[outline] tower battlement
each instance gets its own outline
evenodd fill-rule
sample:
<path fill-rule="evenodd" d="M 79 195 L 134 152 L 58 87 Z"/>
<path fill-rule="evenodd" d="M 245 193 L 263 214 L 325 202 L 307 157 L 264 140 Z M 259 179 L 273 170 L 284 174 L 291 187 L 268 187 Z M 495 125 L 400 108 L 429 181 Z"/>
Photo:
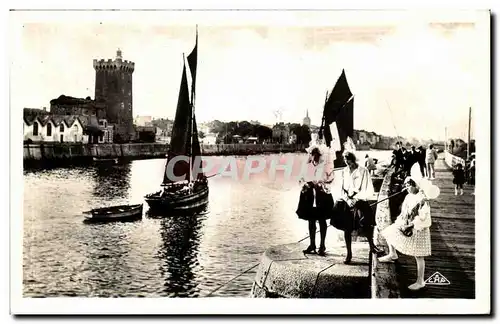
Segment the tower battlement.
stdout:
<path fill-rule="evenodd" d="M 118 70 L 126 72 L 133 72 L 135 67 L 135 63 L 130 61 L 118 59 L 114 60 L 109 59 L 107 60 L 102 59 L 100 60 L 94 59 L 93 62 L 93 66 L 95 70 Z"/>
<path fill-rule="evenodd" d="M 125 60 L 122 59 L 122 51 L 118 48 L 116 57 L 114 60 L 110 59 L 106 60 L 102 59 L 101 60 L 93 59 L 93 66 L 96 71 L 101 70 L 118 70 L 126 72 L 133 72 L 135 67 L 135 63 L 131 61 Z"/>

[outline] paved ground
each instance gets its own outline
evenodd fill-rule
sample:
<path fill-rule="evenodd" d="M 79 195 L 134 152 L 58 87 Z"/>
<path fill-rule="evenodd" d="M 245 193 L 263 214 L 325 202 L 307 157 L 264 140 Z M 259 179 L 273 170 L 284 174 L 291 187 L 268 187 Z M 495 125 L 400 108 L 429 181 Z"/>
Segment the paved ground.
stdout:
<path fill-rule="evenodd" d="M 435 163 L 436 179 L 432 182 L 440 188 L 440 196 L 435 200 L 431 202 L 431 214 L 433 223 L 431 229 L 432 256 L 426 258 L 426 266 L 425 275 L 426 279 L 438 272 L 449 281 L 450 285 L 431 285 L 427 284 L 425 288 L 416 292 L 408 291 L 407 286 L 416 281 L 416 263 L 413 257 L 401 255 L 396 265 L 396 272 L 402 298 L 475 298 L 475 197 L 472 193 L 474 187 L 464 184 L 464 196 L 455 196 L 451 170 L 446 165 L 442 157 Z"/>

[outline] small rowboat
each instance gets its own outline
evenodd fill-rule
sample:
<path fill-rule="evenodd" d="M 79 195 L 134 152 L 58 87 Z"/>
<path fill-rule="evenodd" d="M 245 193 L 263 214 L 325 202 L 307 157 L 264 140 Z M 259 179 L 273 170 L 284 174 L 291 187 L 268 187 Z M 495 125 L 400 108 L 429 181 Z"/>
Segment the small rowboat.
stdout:
<path fill-rule="evenodd" d="M 92 209 L 92 210 L 84 212 L 86 222 L 101 222 L 120 221 L 124 221 L 137 220 L 142 218 L 143 208 L 143 204 L 136 204 L 134 205 L 123 205 Z"/>
<path fill-rule="evenodd" d="M 93 160 L 95 163 L 118 164 L 119 161 L 118 158 L 101 158 L 93 157 Z"/>

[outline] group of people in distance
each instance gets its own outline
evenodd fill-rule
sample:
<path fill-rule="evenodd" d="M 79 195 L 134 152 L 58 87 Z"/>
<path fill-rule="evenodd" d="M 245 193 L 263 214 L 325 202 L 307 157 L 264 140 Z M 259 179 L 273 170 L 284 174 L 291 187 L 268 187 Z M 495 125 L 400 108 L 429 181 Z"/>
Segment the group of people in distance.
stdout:
<path fill-rule="evenodd" d="M 399 175 L 402 178 L 409 174 L 411 168 L 416 162 L 419 165 L 422 176 L 431 180 L 435 179 L 435 172 L 434 165 L 437 158 L 437 153 L 434 147 L 431 143 L 426 150 L 423 146 L 414 147 L 414 145 L 409 149 L 404 148 L 401 142 L 398 142 L 395 149 L 392 154 L 392 164 L 396 169 L 395 173 Z"/>
<path fill-rule="evenodd" d="M 309 154 L 309 163 L 321 173 L 321 177 L 300 180 L 303 184 L 296 213 L 299 218 L 308 221 L 310 245 L 302 252 L 310 254 L 326 255 L 326 247 L 327 221 L 334 227 L 343 231 L 347 252 L 344 263 L 348 265 L 352 261 L 351 236 L 354 230 L 369 240 L 370 252 L 380 257 L 379 262 L 393 262 L 397 257 L 396 251 L 416 257 L 417 266 L 417 281 L 408 288 L 416 291 L 424 286 L 424 257 L 431 254 L 430 239 L 430 209 L 427 196 L 425 191 L 427 186 L 419 185 L 423 176 L 410 176 L 411 166 L 405 162 L 411 160 L 418 163 L 417 151 L 410 153 L 401 152 L 403 157 L 396 155 L 398 171 L 405 171 L 404 189 L 408 192 L 402 206 L 401 213 L 393 224 L 382 231 L 390 247 L 390 253 L 382 257 L 382 252 L 374 243 L 373 238 L 375 223 L 375 215 L 369 201 L 373 199 L 374 191 L 371 175 L 371 170 L 364 166 L 359 164 L 353 150 L 344 148 L 343 157 L 346 167 L 340 172 L 341 180 L 340 193 L 333 197 L 331 185 L 334 178 L 334 167 L 335 152 L 324 144 L 320 142 L 310 146 L 307 150 Z M 320 248 L 316 251 L 316 221 L 320 225 Z"/>

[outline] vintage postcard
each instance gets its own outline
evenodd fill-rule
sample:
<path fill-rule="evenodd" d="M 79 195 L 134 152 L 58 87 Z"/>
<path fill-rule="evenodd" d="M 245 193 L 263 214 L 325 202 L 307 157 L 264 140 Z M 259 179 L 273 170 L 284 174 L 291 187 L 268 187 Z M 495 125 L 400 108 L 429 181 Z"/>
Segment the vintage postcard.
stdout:
<path fill-rule="evenodd" d="M 11 187 L 11 313 L 16 314 L 487 314 L 491 313 L 490 114 L 490 11 L 486 10 L 295 10 L 288 10 L 28 11 L 10 11 L 11 183 L 23 184 Z"/>

